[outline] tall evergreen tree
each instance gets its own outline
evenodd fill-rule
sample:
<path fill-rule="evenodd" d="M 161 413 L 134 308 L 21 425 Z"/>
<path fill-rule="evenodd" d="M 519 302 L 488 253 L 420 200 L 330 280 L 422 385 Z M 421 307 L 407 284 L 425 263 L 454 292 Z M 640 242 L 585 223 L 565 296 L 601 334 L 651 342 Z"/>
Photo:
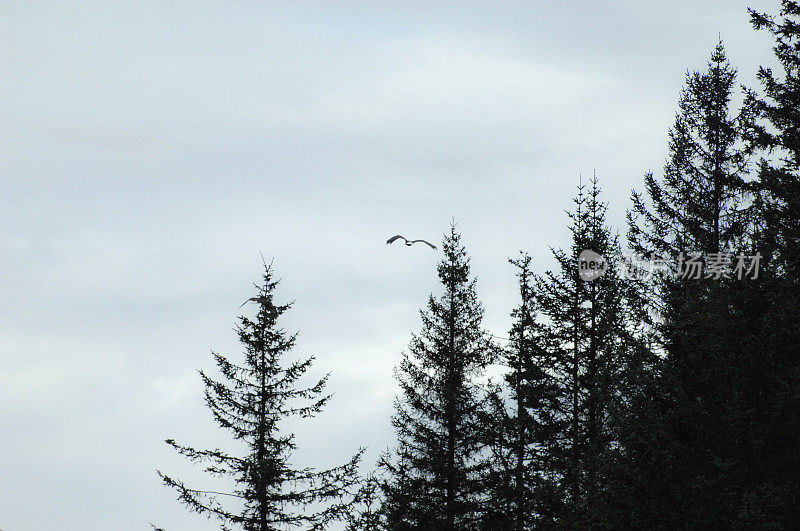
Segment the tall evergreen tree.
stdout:
<path fill-rule="evenodd" d="M 795 278 L 800 277 L 800 108 L 798 104 L 800 93 L 800 3 L 789 0 L 782 0 L 778 21 L 771 15 L 750 10 L 751 22 L 756 30 L 766 29 L 774 38 L 776 42 L 774 49 L 775 56 L 782 69 L 782 78 L 776 75 L 771 68 L 760 67 L 757 76 L 761 83 L 763 96 L 752 89 L 748 94 L 748 108 L 752 109 L 755 119 L 750 123 L 749 136 L 756 146 L 767 151 L 772 156 L 761 160 L 759 167 L 758 191 L 759 237 L 759 248 L 768 258 L 769 267 Z"/>
<path fill-rule="evenodd" d="M 680 253 L 713 253 L 736 246 L 745 231 L 745 184 L 749 150 L 741 140 L 741 123 L 748 113 L 731 116 L 729 106 L 736 79 L 736 70 L 731 67 L 725 53 L 723 43 L 719 42 L 711 55 L 707 71 L 687 73 L 673 127 L 669 130 L 669 154 L 661 182 L 650 172 L 644 176 L 650 207 L 639 193 L 633 192 L 633 208 L 629 212 L 629 241 L 634 251 L 644 255 L 672 259 Z"/>
<path fill-rule="evenodd" d="M 487 485 L 491 509 L 489 515 L 497 529 L 517 530 L 536 529 L 553 525 L 560 506 L 560 502 L 548 451 L 559 424 L 557 403 L 559 386 L 551 371 L 554 361 L 550 350 L 546 348 L 543 326 L 539 321 L 530 255 L 522 254 L 519 258 L 508 261 L 516 268 L 520 300 L 519 305 L 510 313 L 513 320 L 508 344 L 501 352 L 501 364 L 507 369 L 501 384 L 491 390 L 486 424 L 487 440 L 492 456 Z"/>
<path fill-rule="evenodd" d="M 800 451 L 800 410 L 796 407 L 800 399 L 800 323 L 797 318 L 800 313 L 800 106 L 800 2 L 783 0 L 777 17 L 750 10 L 751 22 L 756 30 L 767 30 L 775 40 L 774 53 L 783 74 L 778 76 L 769 68 L 761 67 L 758 72 L 762 94 L 749 90 L 747 102 L 754 115 L 749 132 L 755 146 L 767 152 L 758 164 L 758 178 L 755 185 L 756 197 L 754 247 L 765 256 L 766 262 L 761 282 L 749 284 L 746 301 L 749 324 L 747 331 L 748 358 L 752 364 L 745 395 L 751 408 L 753 420 L 747 438 L 751 441 L 745 469 L 747 481 L 742 508 L 736 515 L 745 526 L 754 522 L 768 522 L 775 527 L 800 527 Z"/>
<path fill-rule="evenodd" d="M 438 275 L 444 291 L 440 297 L 430 296 L 426 311 L 421 311 L 422 329 L 419 335 L 415 334 L 395 373 L 403 394 L 397 399 L 392 423 L 397 432 L 398 442 L 393 454 L 382 457 L 381 466 L 389 477 L 386 487 L 386 501 L 389 529 L 455 530 L 480 528 L 484 501 L 484 468 L 481 415 L 485 400 L 479 379 L 490 360 L 492 349 L 488 336 L 482 328 L 483 309 L 476 295 L 475 280 L 470 277 L 469 261 L 460 236 L 453 224 L 443 243 L 444 256 L 438 266 Z"/>
<path fill-rule="evenodd" d="M 724 434 L 717 402 L 726 402 L 722 375 L 733 375 L 722 344 L 718 342 L 720 327 L 713 330 L 707 313 L 713 303 L 725 309 L 726 283 L 715 281 L 681 281 L 677 264 L 696 254 L 740 251 L 749 246 L 748 229 L 751 212 L 747 181 L 750 148 L 742 139 L 743 125 L 749 122 L 749 111 L 733 112 L 730 107 L 737 74 L 727 59 L 722 42 L 716 44 L 705 71 L 687 72 L 674 123 L 669 132 L 668 157 L 660 181 L 650 172 L 644 177 L 647 199 L 634 192 L 632 209 L 628 211 L 629 243 L 634 252 L 651 259 L 666 259 L 672 274 L 655 276 L 649 287 L 650 306 L 657 323 L 652 350 L 660 356 L 651 373 L 642 375 L 626 410 L 629 416 L 621 432 L 626 463 L 618 462 L 618 518 L 632 526 L 710 525 L 725 509 L 712 507 L 714 498 L 720 496 L 723 483 L 721 471 L 708 456 L 710 442 L 701 432 L 716 428 L 715 438 Z"/>
<path fill-rule="evenodd" d="M 312 365 L 313 357 L 292 361 L 284 359 L 295 344 L 296 334 L 287 334 L 277 323 L 292 304 L 278 304 L 273 300 L 278 281 L 274 280 L 271 267 L 267 265 L 256 296 L 250 299 L 259 308 L 254 319 L 240 316 L 237 333 L 244 350 L 244 359 L 238 364 L 217 353 L 212 353 L 223 379 L 217 380 L 200 370 L 205 390 L 205 401 L 217 423 L 245 446 L 246 455 L 236 456 L 220 450 L 200 450 L 181 445 L 169 438 L 166 442 L 193 462 L 203 464 L 205 472 L 218 477 L 227 476 L 235 482 L 235 488 L 229 492 L 192 489 L 182 481 L 158 472 L 164 484 L 175 489 L 179 499 L 192 511 L 219 519 L 224 529 L 240 528 L 249 531 L 262 531 L 293 528 L 322 529 L 330 522 L 345 519 L 352 492 L 358 481 L 357 470 L 362 450 L 341 466 L 323 470 L 292 467 L 291 458 L 297 445 L 292 434 L 281 428 L 281 423 L 291 417 L 312 417 L 321 411 L 330 398 L 324 391 L 328 375 L 308 387 L 299 386 L 299 381 Z"/>
<path fill-rule="evenodd" d="M 747 528 L 754 527 L 784 527 L 797 521 L 797 474 L 786 470 L 797 470 L 795 453 L 785 449 L 798 439 L 789 403 L 797 403 L 797 394 L 785 391 L 797 387 L 797 367 L 779 362 L 793 357 L 780 342 L 790 340 L 790 349 L 797 353 L 797 324 L 787 321 L 786 313 L 797 315 L 797 301 L 788 303 L 785 288 L 777 289 L 770 282 L 706 277 L 697 280 L 664 277 L 659 284 L 659 363 L 631 403 L 622 444 L 625 448 L 617 520 L 631 527 Z M 751 147 L 741 145 L 742 132 L 752 125 L 747 109 L 735 119 L 727 118 L 736 72 L 726 64 L 721 45 L 713 52 L 707 73 L 689 75 L 681 100 L 681 111 L 670 137 L 670 154 L 663 182 L 645 177 L 653 211 L 647 211 L 638 195 L 630 219 L 631 244 L 641 252 L 665 253 L 674 258 L 678 252 L 755 251 L 766 239 L 756 213 L 764 208 L 757 197 L 753 204 L 749 192 L 764 190 L 747 182 L 747 160 Z M 701 142 L 691 149 L 699 157 L 686 159 L 681 121 L 694 124 L 690 129 Z M 709 175 L 694 188 L 687 185 L 692 175 Z M 681 118 L 688 113 L 697 117 L 692 123 Z M 770 455 L 780 455 L 781 465 Z"/>
<path fill-rule="evenodd" d="M 611 416 L 625 391 L 621 384 L 625 373 L 639 359 L 630 355 L 638 341 L 633 318 L 640 315 L 635 281 L 630 283 L 620 276 L 621 251 L 617 236 L 612 235 L 605 221 L 606 205 L 599 200 L 600 191 L 595 178 L 587 195 L 579 185 L 574 211 L 568 214 L 573 222 L 570 228 L 572 242 L 568 251 L 553 250 L 558 266 L 557 271 L 549 271 L 537 280 L 537 300 L 546 319 L 546 333 L 554 361 L 551 372 L 559 378 L 558 433 L 549 451 L 553 463 L 558 471 L 565 506 L 558 524 L 569 527 L 586 527 L 599 518 L 603 508 L 599 504 L 605 481 L 604 462 L 614 443 L 613 420 Z M 578 268 L 581 253 L 587 250 L 593 251 L 607 259 L 608 267 L 604 274 L 590 281 L 581 278 Z"/>
<path fill-rule="evenodd" d="M 710 447 L 724 434 L 722 414 L 725 398 L 731 391 L 727 377 L 733 374 L 725 364 L 730 353 L 719 342 L 721 328 L 711 326 L 710 311 L 723 309 L 728 298 L 727 285 L 721 281 L 682 280 L 674 267 L 672 274 L 656 278 L 652 302 L 657 314 L 658 351 L 663 357 L 630 408 L 624 443 L 629 462 L 628 481 L 638 496 L 629 500 L 628 526 L 713 526 L 729 508 L 718 502 L 724 492 L 722 459 L 711 458 L 718 449 Z M 660 182 L 649 172 L 644 178 L 650 205 L 634 192 L 633 207 L 628 216 L 630 245 L 644 256 L 665 258 L 677 265 L 682 254 L 732 252 L 744 245 L 747 208 L 746 186 L 748 149 L 740 140 L 744 115 L 731 116 L 730 103 L 737 72 L 729 65 L 721 41 L 713 52 L 706 71 L 687 74 L 674 124 L 669 133 L 669 156 Z M 621 495 L 620 506 L 625 506 L 625 494 Z"/>

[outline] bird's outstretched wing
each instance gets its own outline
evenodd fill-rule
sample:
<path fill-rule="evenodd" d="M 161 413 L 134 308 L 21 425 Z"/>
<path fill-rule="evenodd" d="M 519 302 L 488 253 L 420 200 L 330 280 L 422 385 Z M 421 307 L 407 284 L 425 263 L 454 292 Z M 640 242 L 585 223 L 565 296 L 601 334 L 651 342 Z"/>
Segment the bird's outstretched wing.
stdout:
<path fill-rule="evenodd" d="M 252 297 L 248 299 L 238 308 L 240 309 L 249 302 L 254 302 L 259 303 L 261 299 L 260 297 Z"/>
<path fill-rule="evenodd" d="M 413 240 L 410 242 L 411 244 L 419 242 L 423 243 L 427 245 L 433 249 L 436 249 L 436 246 L 432 244 L 425 240 L 421 239 L 416 239 L 418 240 Z"/>
<path fill-rule="evenodd" d="M 387 240 L 386 243 L 387 245 L 392 243 L 398 239 L 402 239 L 407 242 L 408 240 L 404 237 L 400 235 L 395 235 Z"/>

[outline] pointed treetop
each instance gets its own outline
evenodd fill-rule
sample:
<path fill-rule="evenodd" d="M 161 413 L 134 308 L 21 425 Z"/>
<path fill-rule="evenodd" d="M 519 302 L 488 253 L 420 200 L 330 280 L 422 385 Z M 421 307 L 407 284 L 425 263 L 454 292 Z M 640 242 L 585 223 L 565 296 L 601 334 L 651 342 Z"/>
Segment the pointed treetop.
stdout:
<path fill-rule="evenodd" d="M 446 233 L 442 241 L 444 255 L 437 267 L 438 275 L 442 283 L 447 285 L 467 282 L 470 274 L 469 258 L 464 245 L 461 240 L 461 235 L 457 230 L 455 220 L 451 221 L 449 234 Z"/>

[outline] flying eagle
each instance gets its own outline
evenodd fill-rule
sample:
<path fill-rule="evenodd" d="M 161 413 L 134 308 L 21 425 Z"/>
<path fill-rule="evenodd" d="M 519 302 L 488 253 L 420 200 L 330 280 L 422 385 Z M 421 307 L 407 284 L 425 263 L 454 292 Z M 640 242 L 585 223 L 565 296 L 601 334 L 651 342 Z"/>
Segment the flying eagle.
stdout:
<path fill-rule="evenodd" d="M 436 246 L 423 239 L 409 240 L 404 237 L 405 236 L 399 235 L 395 235 L 387 240 L 386 243 L 387 245 L 393 243 L 395 240 L 402 239 L 404 240 L 406 246 L 411 246 L 415 243 L 423 243 L 427 245 L 433 249 L 436 249 Z"/>
<path fill-rule="evenodd" d="M 259 304 L 260 304 L 267 299 L 263 296 L 260 296 L 256 297 L 252 297 L 246 300 L 239 308 L 240 309 L 247 304 L 247 303 L 252 302 Z"/>

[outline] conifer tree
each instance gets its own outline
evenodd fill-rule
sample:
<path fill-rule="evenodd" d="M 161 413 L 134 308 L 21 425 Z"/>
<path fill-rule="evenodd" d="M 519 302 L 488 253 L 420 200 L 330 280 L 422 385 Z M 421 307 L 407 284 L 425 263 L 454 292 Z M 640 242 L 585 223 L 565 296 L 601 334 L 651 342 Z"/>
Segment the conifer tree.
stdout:
<path fill-rule="evenodd" d="M 176 490 L 180 501 L 191 511 L 217 518 L 225 529 L 243 529 L 249 531 L 261 531 L 296 528 L 323 529 L 331 522 L 344 519 L 354 490 L 358 483 L 357 469 L 362 450 L 344 464 L 327 470 L 294 467 L 291 461 L 297 446 L 293 434 L 287 433 L 280 424 L 290 417 L 312 417 L 321 411 L 331 396 L 324 393 L 328 375 L 309 386 L 299 385 L 299 381 L 312 365 L 313 357 L 291 361 L 286 358 L 296 342 L 296 334 L 286 334 L 277 321 L 292 305 L 275 303 L 274 296 L 278 281 L 274 280 L 271 266 L 266 266 L 256 297 L 249 299 L 258 306 L 255 318 L 240 316 L 237 333 L 244 350 L 244 359 L 237 363 L 218 353 L 212 353 L 222 378 L 216 379 L 200 370 L 200 376 L 205 388 L 205 401 L 216 422 L 245 446 L 244 455 L 232 455 L 219 449 L 201 450 L 179 444 L 170 438 L 165 442 L 213 476 L 231 478 L 236 486 L 228 492 L 194 488 L 171 476 L 158 472 L 164 484 Z"/>
<path fill-rule="evenodd" d="M 546 347 L 542 323 L 538 323 L 538 314 L 530 255 L 522 254 L 519 258 L 508 261 L 516 268 L 520 300 L 519 305 L 510 313 L 513 320 L 508 344 L 501 352 L 501 363 L 506 369 L 501 385 L 494 387 L 489 396 L 488 418 L 486 422 L 487 442 L 491 450 L 491 463 L 487 486 L 490 499 L 490 516 L 497 529 L 519 530 L 536 529 L 553 525 L 560 506 L 548 451 L 552 446 L 552 438 L 557 434 L 558 418 L 558 384 L 552 372 L 554 358 Z"/>
<path fill-rule="evenodd" d="M 744 126 L 751 121 L 747 108 L 735 114 L 730 107 L 737 74 L 727 58 L 721 41 L 713 50 L 706 70 L 687 73 L 674 123 L 669 132 L 668 156 L 661 180 L 649 172 L 644 177 L 647 199 L 634 191 L 632 208 L 628 213 L 628 237 L 631 248 L 643 258 L 667 260 L 669 274 L 652 276 L 648 291 L 650 307 L 655 321 L 651 350 L 660 357 L 650 374 L 643 374 L 626 410 L 629 415 L 621 432 L 627 462 L 618 462 L 618 483 L 628 487 L 618 491 L 617 506 L 627 516 L 617 518 L 634 527 L 660 525 L 709 525 L 726 510 L 718 503 L 711 507 L 725 485 L 720 467 L 713 466 L 711 440 L 698 432 L 716 430 L 714 437 L 724 437 L 722 410 L 732 404 L 726 382 L 736 371 L 727 358 L 721 337 L 732 338 L 733 334 L 722 334 L 719 326 L 712 329 L 708 313 L 712 307 L 727 308 L 728 289 L 724 279 L 708 281 L 702 278 L 684 281 L 679 266 L 694 255 L 740 252 L 750 247 L 751 203 L 748 181 L 748 163 L 752 147 L 743 141 Z M 705 277 L 706 271 L 701 269 L 695 276 Z"/>
<path fill-rule="evenodd" d="M 728 379 L 733 373 L 722 341 L 719 327 L 712 327 L 709 312 L 726 307 L 729 293 L 725 280 L 683 279 L 676 265 L 691 254 L 734 252 L 746 244 L 748 147 L 741 142 L 745 113 L 731 116 L 730 103 L 737 72 L 730 66 L 720 41 L 712 53 L 706 72 L 689 72 L 679 100 L 679 110 L 669 134 L 669 155 L 660 182 L 650 172 L 644 176 L 650 206 L 635 192 L 632 210 L 628 213 L 630 245 L 641 255 L 667 259 L 673 266 L 671 274 L 657 277 L 651 296 L 657 319 L 655 348 L 663 358 L 656 364 L 653 378 L 645 379 L 641 395 L 633 398 L 624 444 L 629 461 L 626 480 L 639 495 L 631 501 L 623 520 L 632 526 L 713 526 L 729 509 L 718 503 L 724 492 L 723 447 L 713 444 L 723 438 L 726 399 L 733 390 Z M 624 491 L 619 500 L 619 507 L 626 505 Z"/>
<path fill-rule="evenodd" d="M 382 497 L 381 480 L 373 472 L 365 477 L 354 499 L 353 506 L 348 514 L 346 531 L 375 531 L 384 528 L 384 518 L 381 505 Z"/>
<path fill-rule="evenodd" d="M 625 373 L 639 362 L 634 318 L 641 313 L 636 283 L 620 277 L 621 250 L 616 236 L 611 234 L 605 222 L 606 205 L 599 200 L 600 190 L 595 177 L 587 195 L 579 185 L 574 211 L 570 213 L 572 242 L 568 251 L 553 250 L 559 268 L 537 279 L 536 296 L 546 321 L 547 342 L 554 359 L 552 371 L 559 379 L 558 434 L 550 451 L 552 462 L 558 471 L 564 506 L 558 525 L 570 527 L 586 527 L 597 519 L 602 509 L 599 503 L 605 482 L 604 462 L 614 443 L 612 414 L 624 394 Z M 581 278 L 578 269 L 580 254 L 589 249 L 605 258 L 608 266 L 604 274 L 590 281 Z"/>
<path fill-rule="evenodd" d="M 646 256 L 673 259 L 681 252 L 711 253 L 735 247 L 745 231 L 746 197 L 745 179 L 747 175 L 749 149 L 741 140 L 741 122 L 749 117 L 745 112 L 732 117 L 729 106 L 737 75 L 727 59 L 721 40 L 711 55 L 707 71 L 687 73 L 673 127 L 669 130 L 669 156 L 664 168 L 663 181 L 658 181 L 650 171 L 644 177 L 650 208 L 640 194 L 633 192 L 633 208 L 629 212 L 629 241 L 634 251 Z"/>
<path fill-rule="evenodd" d="M 425 513 L 416 506 L 425 504 L 424 498 L 420 493 L 422 488 L 420 480 L 414 476 L 410 461 L 411 457 L 410 452 L 397 452 L 395 456 L 387 450 L 379 458 L 378 466 L 384 474 L 379 481 L 381 492 L 381 497 L 379 510 L 384 528 L 397 531 L 404 530 L 423 529 L 425 525 Z"/>
<path fill-rule="evenodd" d="M 392 423 L 399 439 L 392 455 L 384 455 L 380 464 L 387 476 L 386 491 L 387 524 L 390 529 L 456 530 L 480 528 L 483 511 L 485 461 L 483 454 L 481 415 L 485 400 L 480 377 L 491 359 L 492 349 L 488 336 L 482 328 L 483 309 L 477 297 L 475 279 L 471 278 L 469 260 L 456 228 L 453 224 L 443 243 L 444 256 L 436 269 L 444 292 L 438 297 L 430 296 L 426 310 L 421 311 L 422 331 L 414 336 L 395 373 L 403 393 L 397 398 Z"/>
<path fill-rule="evenodd" d="M 750 528 L 754 526 L 783 527 L 797 522 L 797 477 L 784 471 L 798 468 L 785 448 L 799 440 L 786 406 L 798 398 L 784 390 L 797 387 L 797 369 L 786 349 L 798 350 L 797 325 L 787 322 L 786 314 L 797 315 L 798 307 L 787 289 L 764 281 L 709 278 L 696 279 L 663 277 L 658 295 L 658 351 L 662 356 L 639 396 L 633 398 L 622 443 L 625 453 L 623 488 L 617 500 L 617 520 L 630 527 Z M 688 76 L 677 124 L 688 112 L 697 115 L 694 128 L 701 141 L 691 150 L 699 155 L 687 165 L 682 131 L 676 124 L 670 136 L 670 154 L 663 182 L 645 177 L 653 211 L 647 212 L 639 198 L 634 195 L 634 215 L 629 216 L 632 245 L 641 251 L 676 254 L 681 251 L 764 251 L 760 246 L 771 241 L 759 212 L 764 212 L 764 183 L 747 183 L 747 159 L 753 147 L 740 144 L 746 130 L 750 139 L 757 138 L 749 108 L 736 119 L 726 118 L 736 73 L 722 58 L 721 45 L 715 50 L 707 72 Z M 701 186 L 687 187 L 691 175 L 711 175 Z M 752 203 L 751 191 L 760 193 Z"/>
<path fill-rule="evenodd" d="M 763 96 L 752 90 L 748 91 L 748 108 L 753 111 L 753 119 L 749 124 L 748 135 L 756 147 L 766 150 L 770 157 L 762 159 L 759 165 L 757 190 L 758 194 L 756 214 L 760 215 L 758 249 L 768 257 L 767 268 L 786 273 L 788 277 L 800 278 L 800 111 L 797 104 L 800 92 L 800 3 L 792 0 L 782 0 L 778 21 L 771 15 L 750 10 L 751 22 L 756 30 L 766 30 L 775 38 L 774 54 L 783 71 L 782 79 L 767 67 L 760 67 L 757 76 L 762 85 Z"/>
<path fill-rule="evenodd" d="M 768 525 L 787 528 L 800 526 L 800 504 L 797 497 L 800 487 L 800 455 L 796 450 L 800 442 L 800 411 L 796 406 L 800 401 L 800 330 L 797 317 L 800 313 L 800 110 L 797 103 L 800 99 L 800 2 L 783 0 L 777 17 L 749 9 L 753 26 L 757 30 L 767 30 L 775 40 L 773 51 L 782 72 L 775 74 L 771 68 L 761 67 L 758 72 L 762 94 L 749 90 L 747 102 L 754 115 L 748 133 L 755 147 L 764 151 L 758 166 L 754 215 L 754 248 L 766 257 L 761 280 L 747 284 L 741 298 L 746 309 L 742 347 L 750 364 L 741 395 L 745 399 L 747 453 L 739 472 L 745 479 L 740 499 L 740 509 L 736 514 L 739 526 Z"/>

